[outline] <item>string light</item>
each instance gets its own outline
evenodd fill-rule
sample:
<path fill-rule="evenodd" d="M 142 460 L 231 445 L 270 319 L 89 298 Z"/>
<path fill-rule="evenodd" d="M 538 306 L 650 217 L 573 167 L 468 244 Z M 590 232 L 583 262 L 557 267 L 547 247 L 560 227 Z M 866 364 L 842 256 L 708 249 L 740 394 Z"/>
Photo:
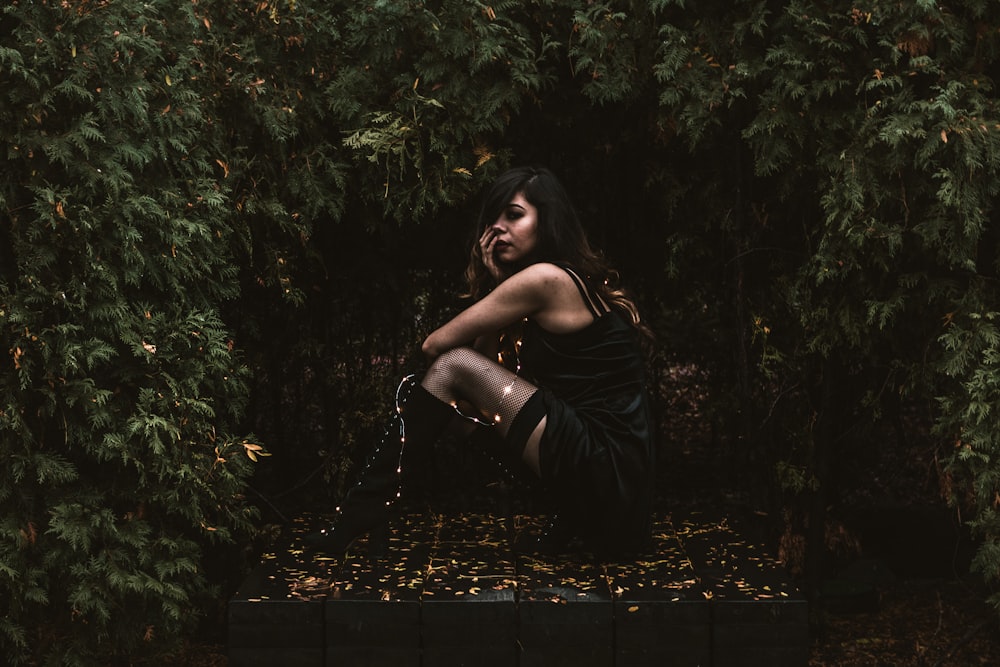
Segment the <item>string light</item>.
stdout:
<path fill-rule="evenodd" d="M 415 374 L 409 374 L 401 380 L 395 393 L 394 407 L 399 421 L 399 434 L 400 450 L 396 468 L 397 482 L 397 489 L 393 498 L 385 501 L 385 507 L 391 507 L 394 502 L 402 497 L 402 463 L 406 441 L 405 419 L 403 415 L 403 406 L 405 402 L 402 396 L 404 386 L 412 387 L 416 385 Z M 501 423 L 502 419 L 500 411 L 506 398 L 512 393 L 514 386 L 519 378 L 521 367 L 519 356 L 522 341 L 519 336 L 514 345 L 515 370 L 511 382 L 503 390 L 492 421 L 485 421 L 479 417 L 464 414 L 460 409 L 457 401 L 451 401 L 450 405 L 460 417 L 483 426 L 495 426 Z M 497 352 L 497 362 L 503 367 L 505 360 L 502 353 Z M 384 434 L 383 439 L 388 438 L 391 429 L 391 425 Z M 341 514 L 341 506 L 336 506 L 335 511 L 337 515 Z M 328 529 L 323 529 L 321 533 L 326 533 Z M 358 480 L 359 487 L 363 480 Z M 377 447 L 375 454 L 379 451 Z"/>
<path fill-rule="evenodd" d="M 390 507 L 394 501 L 401 497 L 402 489 L 402 461 L 406 443 L 405 422 L 402 412 L 402 404 L 401 395 L 404 385 L 408 384 L 411 388 L 416 384 L 414 373 L 404 377 L 397 387 L 394 401 L 396 412 L 399 418 L 399 434 L 400 448 L 396 471 L 397 477 L 397 490 L 394 498 L 386 501 L 386 507 Z"/>
<path fill-rule="evenodd" d="M 450 404 L 459 416 L 467 420 L 482 426 L 492 427 L 498 425 L 502 420 L 500 411 L 506 398 L 513 392 L 513 388 L 520 376 L 521 366 L 519 356 L 522 341 L 519 337 L 514 344 L 515 366 L 514 375 L 509 385 L 504 388 L 491 421 L 485 420 L 479 416 L 466 414 L 462 412 L 456 401 L 451 401 Z M 502 352 L 497 352 L 497 361 L 499 365 L 504 366 L 505 359 Z"/>

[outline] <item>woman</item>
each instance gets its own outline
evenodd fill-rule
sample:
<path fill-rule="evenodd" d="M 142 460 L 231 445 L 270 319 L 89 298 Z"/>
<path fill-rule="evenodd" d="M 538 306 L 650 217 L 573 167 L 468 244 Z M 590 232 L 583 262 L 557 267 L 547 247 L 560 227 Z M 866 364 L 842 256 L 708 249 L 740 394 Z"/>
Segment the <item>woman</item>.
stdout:
<path fill-rule="evenodd" d="M 553 533 L 559 543 L 578 536 L 589 549 L 605 554 L 640 551 L 648 540 L 653 477 L 652 425 L 644 385 L 640 336 L 643 329 L 633 302 L 613 284 L 616 276 L 589 245 L 565 190 L 548 169 L 527 167 L 508 170 L 494 183 L 484 202 L 466 276 L 475 303 L 429 335 L 421 348 L 431 365 L 419 383 L 402 384 L 397 395 L 397 411 L 358 485 L 349 492 L 333 526 L 309 538 L 309 542 L 328 551 L 343 552 L 354 539 L 385 522 L 387 509 L 397 495 L 402 449 L 427 448 L 456 415 L 475 410 L 480 427 L 495 429 L 507 446 L 552 490 L 562 517 Z M 515 357 L 512 370 L 501 363 L 501 343 L 519 329 L 521 334 L 512 351 Z"/>

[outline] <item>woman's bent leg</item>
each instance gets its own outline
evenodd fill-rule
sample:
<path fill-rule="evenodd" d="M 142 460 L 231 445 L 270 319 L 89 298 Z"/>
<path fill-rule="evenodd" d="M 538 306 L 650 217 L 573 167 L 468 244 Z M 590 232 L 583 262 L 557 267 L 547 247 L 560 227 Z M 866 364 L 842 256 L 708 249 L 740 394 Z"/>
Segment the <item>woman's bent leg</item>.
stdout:
<path fill-rule="evenodd" d="M 357 483 L 349 492 L 337 510 L 336 519 L 330 527 L 307 536 L 305 541 L 311 547 L 330 553 L 343 553 L 355 539 L 371 531 L 388 518 L 388 508 L 398 496 L 404 447 L 426 449 L 438 436 L 455 414 L 453 408 L 435 397 L 411 379 L 406 379 L 399 387 L 396 410 L 391 416 L 384 435 L 369 454 L 366 465 Z M 406 384 L 410 385 L 407 391 L 402 392 Z"/>
<path fill-rule="evenodd" d="M 536 386 L 470 348 L 455 348 L 438 357 L 424 376 L 422 384 L 427 391 L 442 401 L 455 405 L 468 402 L 479 412 L 478 418 L 493 425 L 536 474 L 538 474 L 538 446 L 545 423 L 545 412 Z"/>

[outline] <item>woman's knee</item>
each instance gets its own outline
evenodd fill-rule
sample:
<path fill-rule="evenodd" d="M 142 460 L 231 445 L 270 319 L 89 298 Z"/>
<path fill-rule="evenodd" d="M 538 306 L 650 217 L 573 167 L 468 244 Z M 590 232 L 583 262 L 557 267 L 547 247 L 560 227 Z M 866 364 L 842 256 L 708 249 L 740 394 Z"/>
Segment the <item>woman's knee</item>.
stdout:
<path fill-rule="evenodd" d="M 453 383 L 473 372 L 474 362 L 479 361 L 475 358 L 482 356 L 468 348 L 455 348 L 438 356 L 431 364 L 426 373 L 425 377 L 429 377 L 438 382 Z"/>

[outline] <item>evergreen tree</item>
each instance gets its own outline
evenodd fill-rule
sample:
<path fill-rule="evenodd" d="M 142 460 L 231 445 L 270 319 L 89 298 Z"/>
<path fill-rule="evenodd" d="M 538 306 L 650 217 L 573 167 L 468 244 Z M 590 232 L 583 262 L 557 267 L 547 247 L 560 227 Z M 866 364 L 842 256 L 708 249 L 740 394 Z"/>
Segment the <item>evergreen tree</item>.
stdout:
<path fill-rule="evenodd" d="M 6 463 L 0 473 L 0 587 L 6 608 L 0 630 L 0 646 L 9 663 L 93 664 L 115 656 L 139 655 L 171 643 L 191 627 L 211 590 L 202 566 L 206 547 L 247 535 L 252 515 L 241 494 L 260 446 L 233 430 L 247 400 L 247 370 L 219 312 L 237 293 L 232 248 L 240 232 L 231 215 L 224 170 L 212 139 L 217 124 L 206 89 L 203 38 L 208 29 L 189 2 L 154 1 L 138 3 L 13 3 L 3 8 L 0 54 L 0 121 L 6 153 L 0 184 L 4 265 L 0 277 L 0 348 L 8 352 L 0 378 L 0 450 Z"/>

